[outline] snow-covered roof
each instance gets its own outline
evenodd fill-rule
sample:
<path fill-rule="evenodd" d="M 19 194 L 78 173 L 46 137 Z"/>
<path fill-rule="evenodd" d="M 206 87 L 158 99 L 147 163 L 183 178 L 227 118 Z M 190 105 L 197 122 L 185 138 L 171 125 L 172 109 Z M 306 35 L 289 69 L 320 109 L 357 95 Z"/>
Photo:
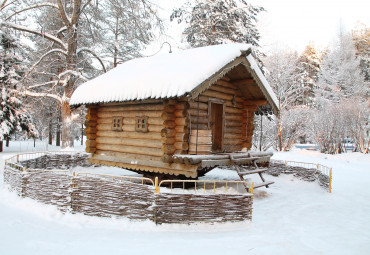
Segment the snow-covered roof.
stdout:
<path fill-rule="evenodd" d="M 70 105 L 95 104 L 100 103 L 119 102 L 149 99 L 161 99 L 179 97 L 191 92 L 198 86 L 215 74 L 221 71 L 223 67 L 242 55 L 242 51 L 247 51 L 251 49 L 251 45 L 243 44 L 226 44 L 185 50 L 172 53 L 160 54 L 150 57 L 139 58 L 131 60 L 119 65 L 110 71 L 87 82 L 78 87 L 73 94 L 70 100 Z M 249 63 L 250 68 L 254 71 L 257 76 L 259 85 L 264 87 L 264 93 L 268 93 L 269 101 L 276 109 L 278 105 L 276 97 L 255 61 L 250 54 L 246 59 Z"/>

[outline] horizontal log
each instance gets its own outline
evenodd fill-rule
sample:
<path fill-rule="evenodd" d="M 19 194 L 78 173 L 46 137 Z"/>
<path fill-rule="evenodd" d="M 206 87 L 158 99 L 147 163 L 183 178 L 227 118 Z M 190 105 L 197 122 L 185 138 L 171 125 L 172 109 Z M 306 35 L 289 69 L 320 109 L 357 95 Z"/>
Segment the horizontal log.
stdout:
<path fill-rule="evenodd" d="M 241 94 L 240 90 L 233 88 L 230 86 L 226 86 L 220 85 L 217 83 L 213 85 L 209 88 L 211 89 L 215 91 L 216 91 L 227 94 L 232 95 L 241 96 Z"/>
<path fill-rule="evenodd" d="M 176 149 L 174 145 L 169 145 L 165 144 L 161 146 L 161 151 L 165 154 L 169 155 L 173 155 Z"/>
<path fill-rule="evenodd" d="M 175 121 L 167 120 L 166 119 L 163 123 L 164 128 L 171 128 L 171 129 L 175 127 L 176 125 Z"/>
<path fill-rule="evenodd" d="M 130 118 L 134 118 L 138 116 L 146 116 L 150 118 L 161 118 L 162 111 L 126 111 L 108 112 L 103 112 L 99 111 L 97 115 L 100 118 L 106 118 L 119 117 Z"/>
<path fill-rule="evenodd" d="M 188 134 L 189 132 L 189 128 L 186 126 L 176 126 L 174 129 L 176 133 L 183 133 Z"/>
<path fill-rule="evenodd" d="M 234 85 L 238 85 L 236 86 L 243 85 L 241 86 L 245 85 L 248 85 L 255 84 L 255 80 L 254 82 L 253 78 L 250 78 L 246 79 L 233 80 L 230 82 Z"/>
<path fill-rule="evenodd" d="M 242 127 L 233 127 L 227 126 L 225 130 L 225 133 L 232 133 L 237 134 L 242 133 L 242 129 L 243 131 Z"/>
<path fill-rule="evenodd" d="M 230 106 L 226 106 L 225 109 L 225 113 L 233 113 L 240 114 L 244 114 L 245 110 L 243 109 L 237 108 Z"/>
<path fill-rule="evenodd" d="M 166 163 L 172 163 L 173 161 L 173 156 L 172 155 L 164 154 L 161 158 L 162 161 Z"/>
<path fill-rule="evenodd" d="M 242 139 L 238 138 L 237 139 L 233 139 L 229 138 L 230 139 L 225 138 L 224 141 L 224 145 L 241 145 L 243 141 Z"/>
<path fill-rule="evenodd" d="M 115 131 L 118 133 L 123 131 L 126 132 L 136 132 L 136 127 L 134 124 L 128 125 L 130 124 L 124 124 L 121 129 L 123 130 L 121 131 Z M 112 131 L 112 125 L 110 124 L 98 124 L 96 128 L 99 131 Z M 148 132 L 160 132 L 163 128 L 163 126 L 161 125 L 153 125 L 149 124 L 148 127 Z"/>
<path fill-rule="evenodd" d="M 112 131 L 99 131 L 96 133 L 97 137 L 101 136 L 102 137 L 113 137 L 124 138 L 141 139 L 145 139 L 156 140 L 160 141 L 161 140 L 161 136 L 160 132 L 150 132 L 146 133 L 142 132 L 132 132 L 124 131 L 120 132 Z"/>
<path fill-rule="evenodd" d="M 188 144 L 185 142 L 178 142 L 174 143 L 174 146 L 176 150 L 187 150 L 188 148 Z"/>
<path fill-rule="evenodd" d="M 164 128 L 160 131 L 161 136 L 164 137 L 175 137 L 176 133 L 176 131 L 174 129 Z"/>
<path fill-rule="evenodd" d="M 96 152 L 96 148 L 86 147 L 85 151 L 88 153 L 95 153 Z"/>
<path fill-rule="evenodd" d="M 98 119 L 97 115 L 88 115 L 88 113 L 85 117 L 86 120 L 97 121 Z"/>
<path fill-rule="evenodd" d="M 207 110 L 208 112 L 208 103 L 205 103 L 199 102 L 199 109 L 202 110 Z M 189 104 L 190 104 L 190 108 L 193 109 L 198 109 L 198 102 L 194 101 L 190 101 Z"/>
<path fill-rule="evenodd" d="M 242 139 L 242 138 L 241 134 L 235 134 L 229 133 L 225 133 L 224 135 L 224 139 Z"/>
<path fill-rule="evenodd" d="M 179 109 L 181 110 L 175 110 L 174 113 L 175 117 L 186 117 L 187 115 L 187 110 L 183 109 Z"/>
<path fill-rule="evenodd" d="M 242 148 L 244 148 L 240 145 L 224 145 L 224 151 L 227 152 L 232 152 L 241 151 Z"/>
<path fill-rule="evenodd" d="M 163 144 L 170 144 L 172 145 L 177 141 L 175 137 L 162 137 L 161 142 Z"/>
<path fill-rule="evenodd" d="M 176 109 L 178 110 L 182 109 L 180 110 L 185 110 L 189 109 L 190 105 L 189 106 L 189 102 L 185 101 L 181 102 L 178 102 L 175 106 Z"/>
<path fill-rule="evenodd" d="M 195 150 L 193 151 L 189 150 L 189 154 L 192 155 L 208 155 L 212 153 L 210 150 L 208 150 L 202 151 L 198 149 L 196 152 Z"/>
<path fill-rule="evenodd" d="M 97 137 L 95 141 L 99 144 L 110 144 L 114 145 L 131 146 L 149 147 L 152 148 L 161 148 L 162 144 L 163 143 L 159 140 L 151 139 L 137 139 L 127 138 L 107 137 Z"/>
<path fill-rule="evenodd" d="M 151 148 L 136 146 L 123 146 L 119 145 L 103 144 L 99 144 L 99 142 L 96 146 L 97 149 L 102 150 L 112 151 L 128 153 L 144 155 L 155 156 L 162 156 L 162 151 L 157 149 L 158 148 Z"/>
<path fill-rule="evenodd" d="M 212 143 L 212 137 L 210 136 L 198 136 L 198 140 L 196 136 L 195 134 L 195 136 L 191 136 L 190 139 L 190 143 L 197 144 L 195 143 L 202 144 L 208 144 Z"/>
<path fill-rule="evenodd" d="M 211 151 L 212 149 L 212 145 L 199 145 L 199 143 L 197 147 L 196 144 L 189 144 L 189 151 L 196 151 L 196 147 L 198 151 Z"/>
<path fill-rule="evenodd" d="M 198 130 L 196 129 L 201 130 L 208 130 L 208 124 L 202 124 L 192 123 L 191 125 L 191 129 L 194 130 Z"/>
<path fill-rule="evenodd" d="M 161 116 L 162 120 L 174 120 L 176 117 L 174 113 L 170 112 L 162 112 Z"/>
<path fill-rule="evenodd" d="M 189 119 L 184 117 L 180 118 L 175 118 L 175 124 L 179 126 L 187 126 L 189 123 Z"/>
<path fill-rule="evenodd" d="M 202 94 L 202 95 L 214 98 L 218 98 L 224 100 L 230 100 L 230 102 L 233 98 L 233 96 L 228 94 L 223 93 L 216 91 L 214 91 L 209 89 L 205 91 Z"/>
<path fill-rule="evenodd" d="M 96 134 L 86 134 L 86 138 L 90 140 L 95 140 L 97 136 Z"/>
<path fill-rule="evenodd" d="M 208 126 L 209 122 L 208 117 L 206 118 L 202 117 L 204 118 L 199 117 L 199 118 L 194 117 L 196 118 L 191 118 L 191 123 L 194 124 L 198 123 L 200 124 L 204 124 Z"/>
<path fill-rule="evenodd" d="M 157 103 L 159 104 L 147 104 L 127 105 L 118 105 L 106 106 L 102 105 L 99 107 L 99 111 L 102 112 L 121 111 L 163 111 L 164 109 L 164 107 L 162 103 Z"/>
<path fill-rule="evenodd" d="M 191 136 L 196 136 L 198 134 L 199 137 L 204 136 L 212 136 L 212 131 L 210 130 L 192 130 L 191 132 Z"/>
<path fill-rule="evenodd" d="M 265 99 L 261 99 L 257 100 L 245 100 L 244 103 L 245 106 L 263 106 L 267 104 L 267 100 Z"/>
<path fill-rule="evenodd" d="M 142 155 L 138 154 L 128 153 L 117 152 L 102 150 L 96 150 L 96 155 L 101 155 L 118 158 L 127 158 L 131 160 L 137 160 L 135 159 L 146 160 L 161 161 L 162 159 L 161 157 L 157 156 Z"/>
<path fill-rule="evenodd" d="M 87 127 L 85 130 L 86 134 L 94 134 L 98 132 L 96 131 L 98 131 L 96 127 Z"/>
<path fill-rule="evenodd" d="M 86 119 L 84 123 L 86 127 L 96 127 L 97 123 L 97 121 L 87 120 Z"/>
<path fill-rule="evenodd" d="M 89 148 L 87 147 L 91 148 L 95 148 L 96 146 L 96 141 L 94 140 L 86 140 L 86 148 Z"/>
<path fill-rule="evenodd" d="M 189 134 L 185 133 L 176 133 L 175 138 L 176 141 L 187 141 Z"/>
<path fill-rule="evenodd" d="M 242 122 L 240 121 L 236 121 L 232 120 L 234 121 L 228 120 L 230 121 L 226 121 L 225 123 L 226 127 L 240 127 L 242 126 Z"/>
<path fill-rule="evenodd" d="M 243 120 L 243 116 L 241 115 L 225 115 L 226 122 L 227 121 L 235 121 L 242 122 Z"/>
<path fill-rule="evenodd" d="M 202 117 L 208 117 L 208 111 L 206 110 L 199 110 L 199 111 L 196 109 L 189 109 L 188 112 L 191 116 L 191 118 L 196 118 L 197 116 Z"/>

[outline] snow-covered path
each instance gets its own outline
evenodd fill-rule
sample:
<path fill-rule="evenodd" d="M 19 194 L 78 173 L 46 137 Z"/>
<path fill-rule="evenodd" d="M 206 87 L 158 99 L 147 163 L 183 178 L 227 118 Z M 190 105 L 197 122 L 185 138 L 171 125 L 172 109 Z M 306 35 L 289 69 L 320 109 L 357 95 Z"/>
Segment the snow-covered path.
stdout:
<path fill-rule="evenodd" d="M 370 254 L 370 155 L 363 155 L 355 153 L 333 156 L 323 155 L 316 152 L 295 151 L 287 153 L 276 153 L 273 158 L 319 163 L 333 167 L 333 193 L 329 194 L 314 183 L 307 183 L 288 176 L 273 177 L 266 174 L 266 179 L 276 181 L 270 189 L 266 189 L 268 196 L 264 198 L 255 198 L 252 222 L 215 225 L 174 225 L 156 226 L 151 222 L 133 222 L 123 219 L 108 219 L 78 215 L 64 215 L 51 206 L 47 206 L 28 199 L 20 199 L 3 187 L 2 176 L 0 178 L 0 255 L 17 254 L 142 254 L 146 253 L 157 254 L 192 254 L 196 253 L 207 254 L 315 254 Z M 3 158 L 10 155 L 0 154 Z M 0 168 L 3 169 L 3 159 Z"/>

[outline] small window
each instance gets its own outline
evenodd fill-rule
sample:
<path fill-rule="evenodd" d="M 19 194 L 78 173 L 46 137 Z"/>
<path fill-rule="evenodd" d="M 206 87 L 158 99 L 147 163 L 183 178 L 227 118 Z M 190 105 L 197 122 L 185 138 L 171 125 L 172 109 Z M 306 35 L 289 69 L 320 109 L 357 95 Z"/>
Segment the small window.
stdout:
<path fill-rule="evenodd" d="M 135 130 L 139 132 L 148 132 L 148 117 L 144 116 L 139 116 L 141 117 L 136 117 L 136 123 Z"/>
<path fill-rule="evenodd" d="M 117 131 L 122 131 L 122 117 L 113 117 L 112 126 L 112 130 Z"/>

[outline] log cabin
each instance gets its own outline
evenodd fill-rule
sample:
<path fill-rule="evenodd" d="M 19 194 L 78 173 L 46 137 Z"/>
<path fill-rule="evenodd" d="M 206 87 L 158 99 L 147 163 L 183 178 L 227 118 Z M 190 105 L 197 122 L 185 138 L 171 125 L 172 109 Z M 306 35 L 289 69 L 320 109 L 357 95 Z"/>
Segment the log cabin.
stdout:
<path fill-rule="evenodd" d="M 233 153 L 236 162 L 242 164 L 248 163 L 253 154 L 247 151 L 251 148 L 254 125 L 254 113 L 260 106 L 269 105 L 276 115 L 278 111 L 278 101 L 251 53 L 251 46 L 244 44 L 226 44 L 192 49 L 130 60 L 120 65 L 106 73 L 79 86 L 72 95 L 70 102 L 71 107 L 86 105 L 87 109 L 86 123 L 86 151 L 91 154 L 90 163 L 115 166 L 151 175 L 179 178 L 194 178 L 217 166 L 230 163 L 227 153 Z M 269 160 L 270 154 L 259 155 L 260 160 Z"/>

